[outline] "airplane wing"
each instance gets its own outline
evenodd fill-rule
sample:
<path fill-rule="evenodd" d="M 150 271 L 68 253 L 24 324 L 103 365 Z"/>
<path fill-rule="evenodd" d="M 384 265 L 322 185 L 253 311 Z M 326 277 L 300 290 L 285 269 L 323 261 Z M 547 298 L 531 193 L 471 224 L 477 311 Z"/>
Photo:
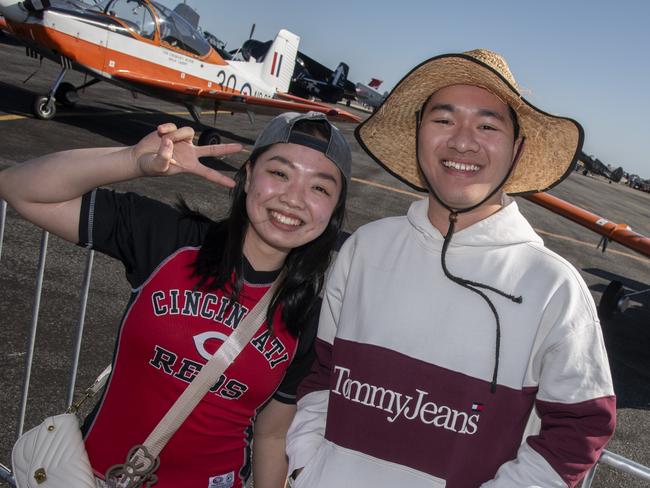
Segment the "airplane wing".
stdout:
<path fill-rule="evenodd" d="M 347 116 L 352 116 L 356 122 L 360 122 L 361 120 L 359 117 L 343 110 L 333 107 L 327 104 L 315 101 L 310 100 L 287 93 L 277 93 L 276 96 L 277 98 L 295 103 L 309 105 L 313 107 L 319 107 L 323 109 L 335 110 L 341 113 L 347 114 Z M 314 108 L 312 110 L 318 110 L 318 108 Z"/>
<path fill-rule="evenodd" d="M 251 112 L 266 115 L 274 115 L 288 111 L 295 111 L 299 112 L 316 111 L 326 114 L 329 118 L 335 121 L 359 123 L 361 118 L 347 111 L 325 104 L 312 101 L 285 93 L 277 93 L 275 98 L 259 97 L 237 93 L 229 93 L 222 90 L 195 88 L 164 80 L 155 80 L 134 72 L 126 72 L 112 77 L 114 82 L 120 81 L 128 87 L 165 99 L 171 99 L 184 104 L 189 104 L 209 110 L 215 109 L 236 112 Z"/>
<path fill-rule="evenodd" d="M 635 232 L 631 228 L 625 224 L 612 222 L 600 216 L 590 212 L 547 193 L 535 193 L 525 196 L 524 198 L 553 212 L 577 223 L 599 234 L 609 240 L 615 241 L 631 249 L 650 258 L 650 238 Z"/>
<path fill-rule="evenodd" d="M 336 121 L 360 123 L 361 118 L 347 111 L 326 104 L 314 102 L 303 98 L 297 97 L 284 93 L 278 93 L 275 98 L 267 98 L 251 96 L 246 96 L 218 92 L 213 94 L 208 94 L 206 98 L 217 100 L 220 109 L 245 112 L 249 111 L 271 115 L 277 114 L 282 112 L 291 111 L 303 112 L 314 111 L 320 112 L 325 114 L 331 119 Z"/>

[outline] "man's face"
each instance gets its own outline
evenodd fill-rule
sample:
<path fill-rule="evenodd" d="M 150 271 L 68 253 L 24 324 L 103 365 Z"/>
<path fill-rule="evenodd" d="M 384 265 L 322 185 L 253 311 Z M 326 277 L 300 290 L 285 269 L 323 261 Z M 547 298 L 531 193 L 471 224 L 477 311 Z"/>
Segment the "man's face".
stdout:
<path fill-rule="evenodd" d="M 479 203 L 502 182 L 509 170 L 513 161 L 515 149 L 520 141 L 514 141 L 514 130 L 508 106 L 493 94 L 483 88 L 467 85 L 453 85 L 441 89 L 434 93 L 424 108 L 419 129 L 418 146 L 420 166 L 426 179 L 440 199 L 453 209 L 464 209 Z M 496 204 L 500 202 L 501 192 L 497 192 L 486 204 Z"/>

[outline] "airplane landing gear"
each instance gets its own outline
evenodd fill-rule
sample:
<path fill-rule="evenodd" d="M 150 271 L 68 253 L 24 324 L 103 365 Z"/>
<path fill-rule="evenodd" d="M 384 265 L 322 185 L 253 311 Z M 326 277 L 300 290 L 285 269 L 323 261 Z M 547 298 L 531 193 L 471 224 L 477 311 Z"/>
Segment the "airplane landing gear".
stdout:
<path fill-rule="evenodd" d="M 65 63 L 57 78 L 51 87 L 48 95 L 38 96 L 35 100 L 32 108 L 35 116 L 40 119 L 48 120 L 54 117 L 56 113 L 56 106 L 55 102 L 60 102 L 63 106 L 71 107 L 77 104 L 79 100 L 78 91 L 102 81 L 100 79 L 94 78 L 80 86 L 76 87 L 70 83 L 62 81 L 68 69 Z"/>
<path fill-rule="evenodd" d="M 66 82 L 62 82 L 59 86 L 55 93 L 55 97 L 56 101 L 68 107 L 72 107 L 76 105 L 79 101 L 79 96 L 76 88 L 73 84 Z"/>
<path fill-rule="evenodd" d="M 217 130 L 211 129 L 207 129 L 200 134 L 198 141 L 198 146 L 204 146 L 208 145 L 221 144 L 221 137 Z"/>
<path fill-rule="evenodd" d="M 624 291 L 622 283 L 620 281 L 614 280 L 607 286 L 601 297 L 598 308 L 599 315 L 604 318 L 612 318 L 615 313 L 624 311 L 621 301 L 624 295 Z"/>
<path fill-rule="evenodd" d="M 221 144 L 221 137 L 218 131 L 214 129 L 208 128 L 201 132 L 198 139 L 198 145 L 201 146 Z M 186 106 L 189 112 L 196 123 L 201 126 L 203 125 L 200 119 L 200 115 L 198 110 L 194 105 L 188 104 Z"/>
<path fill-rule="evenodd" d="M 47 96 L 40 96 L 35 99 L 32 107 L 34 115 L 38 118 L 44 120 L 49 120 L 53 118 L 56 113 L 56 108 L 54 99 Z"/>
<path fill-rule="evenodd" d="M 40 96 L 36 98 L 32 107 L 35 116 L 40 119 L 47 120 L 53 118 L 56 113 L 55 100 L 56 102 L 55 94 L 59 88 L 67 70 L 67 68 L 63 66 L 57 78 L 51 87 L 47 96 Z"/>
<path fill-rule="evenodd" d="M 598 308 L 599 316 L 606 318 L 611 318 L 616 313 L 622 313 L 629 308 L 630 302 L 630 297 L 650 293 L 650 289 L 643 290 L 635 292 L 626 293 L 621 282 L 614 279 L 606 288 L 601 297 Z"/>

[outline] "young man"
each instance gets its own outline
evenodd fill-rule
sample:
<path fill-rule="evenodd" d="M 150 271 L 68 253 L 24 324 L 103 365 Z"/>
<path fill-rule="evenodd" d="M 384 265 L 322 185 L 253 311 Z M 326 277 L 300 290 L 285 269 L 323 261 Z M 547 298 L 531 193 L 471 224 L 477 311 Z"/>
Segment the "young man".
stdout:
<path fill-rule="evenodd" d="M 548 190 L 569 175 L 583 142 L 582 128 L 575 121 L 546 114 L 523 99 L 503 57 L 484 49 L 437 57 L 420 64 L 399 83 L 380 109 L 356 130 L 356 137 L 367 152 L 383 167 L 410 186 L 430 192 L 426 199 L 413 203 L 406 216 L 384 219 L 362 227 L 345 243 L 331 272 L 322 306 L 317 345 L 319 364 L 307 381 L 286 443 L 296 487 L 517 487 L 574 487 L 597 459 L 615 426 L 615 398 L 595 305 L 583 280 L 569 263 L 546 248 L 508 195 Z"/>

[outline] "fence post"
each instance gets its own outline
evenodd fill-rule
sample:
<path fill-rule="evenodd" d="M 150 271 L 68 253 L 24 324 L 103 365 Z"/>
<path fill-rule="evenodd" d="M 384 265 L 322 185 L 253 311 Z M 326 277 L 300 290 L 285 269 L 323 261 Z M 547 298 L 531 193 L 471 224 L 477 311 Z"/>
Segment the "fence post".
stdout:
<path fill-rule="evenodd" d="M 5 200 L 0 200 L 0 259 L 1 259 L 4 234 L 6 216 L 7 204 Z"/>
<path fill-rule="evenodd" d="M 71 368 L 70 377 L 67 395 L 66 407 L 70 407 L 74 400 L 74 393 L 83 333 L 85 322 L 85 317 L 92 270 L 94 255 L 94 251 L 89 249 L 87 252 L 86 263 L 81 293 L 79 315 L 77 326 L 77 330 L 73 352 L 73 360 Z"/>
<path fill-rule="evenodd" d="M 585 476 L 581 485 L 581 488 L 591 488 L 593 480 L 594 480 L 596 472 L 598 465 L 598 461 L 587 473 Z"/>
<path fill-rule="evenodd" d="M 25 362 L 25 375 L 23 383 L 21 403 L 17 429 L 17 438 L 23 433 L 29 388 L 36 335 L 42 288 L 49 233 L 47 231 L 43 231 L 41 240 L 41 244 L 34 296 L 32 317 L 30 329 L 30 334 Z"/>

